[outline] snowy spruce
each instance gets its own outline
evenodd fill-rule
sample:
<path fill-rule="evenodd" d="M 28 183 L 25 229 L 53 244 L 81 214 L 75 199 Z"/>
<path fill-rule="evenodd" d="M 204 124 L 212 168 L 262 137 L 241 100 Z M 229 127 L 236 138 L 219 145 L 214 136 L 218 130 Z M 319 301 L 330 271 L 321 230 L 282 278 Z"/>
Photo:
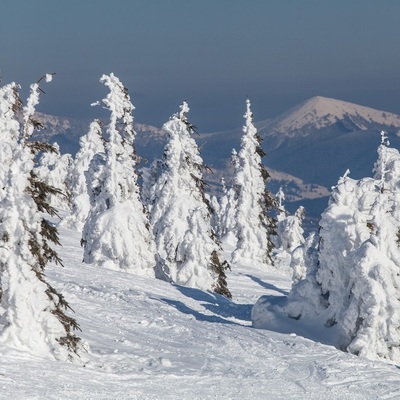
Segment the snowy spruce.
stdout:
<path fill-rule="evenodd" d="M 159 175 L 155 179 L 153 174 L 147 173 L 148 179 L 152 180 L 153 185 L 146 183 L 145 187 L 151 187 L 148 202 L 150 213 L 150 223 L 154 236 L 157 249 L 157 260 L 156 273 L 157 277 L 180 284 L 205 290 L 210 290 L 231 297 L 226 280 L 226 273 L 229 266 L 226 260 L 222 259 L 222 250 L 216 239 L 216 235 L 211 226 L 211 204 L 205 194 L 205 184 L 203 178 L 203 171 L 205 167 L 195 140 L 191 137 L 194 127 L 188 122 L 187 115 L 189 108 L 185 101 L 180 108 L 180 112 L 172 116 L 170 120 L 162 127 L 168 132 L 169 141 L 164 150 L 163 159 L 159 164 Z"/>
<path fill-rule="evenodd" d="M 1 175 L 0 222 L 0 342 L 2 347 L 13 349 L 17 351 L 23 350 L 38 356 L 63 360 L 78 359 L 83 350 L 81 339 L 73 332 L 79 328 L 78 322 L 67 313 L 70 308 L 64 296 L 49 283 L 45 276 L 45 268 L 49 262 L 62 263 L 57 253 L 51 246 L 59 244 L 57 229 L 42 213 L 46 213 L 51 217 L 58 214 L 48 201 L 48 195 L 61 194 L 60 190 L 40 179 L 35 170 L 35 156 L 38 151 L 45 151 L 52 146 L 28 141 L 39 122 L 34 119 L 35 108 L 39 102 L 40 88 L 38 82 L 31 86 L 31 93 L 24 108 L 18 94 L 19 87 L 14 83 L 4 86 L 0 90 L 0 128 L 6 145 L 0 155 L 2 168 Z M 51 81 L 52 75 L 45 75 L 46 81 Z"/>
<path fill-rule="evenodd" d="M 70 189 L 70 208 L 71 214 L 63 220 L 63 224 L 77 230 L 82 230 L 85 222 L 90 210 L 90 200 L 86 182 L 86 171 L 88 171 L 91 160 L 97 153 L 104 153 L 104 139 L 102 135 L 102 130 L 100 121 L 96 120 L 90 123 L 89 132 L 81 137 L 79 142 L 80 148 L 76 155 L 67 180 L 67 184 Z"/>
<path fill-rule="evenodd" d="M 153 239 L 148 227 L 147 217 L 140 199 L 139 186 L 137 182 L 137 157 L 134 147 L 135 132 L 133 128 L 133 118 L 132 113 L 134 109 L 126 89 L 114 74 L 102 76 L 101 81 L 109 88 L 109 93 L 102 103 L 111 112 L 110 120 L 107 130 L 108 137 L 104 147 L 104 152 L 100 152 L 94 155 L 86 172 L 86 182 L 90 200 L 90 210 L 83 229 L 82 242 L 84 249 L 84 262 L 115 269 L 120 269 L 137 274 L 148 276 L 154 276 L 155 257 Z M 123 126 L 122 132 L 117 129 L 119 123 Z"/>
<path fill-rule="evenodd" d="M 272 254 L 273 244 L 272 237 L 275 233 L 275 221 L 269 213 L 276 207 L 276 201 L 266 187 L 266 183 L 269 175 L 265 167 L 262 163 L 262 157 L 266 154 L 261 146 L 261 139 L 253 122 L 253 117 L 250 100 L 246 100 L 245 124 L 243 128 L 243 135 L 241 141 L 241 149 L 233 163 L 235 167 L 234 185 L 237 201 L 235 213 L 237 244 L 232 256 L 232 262 L 247 261 L 261 265 L 273 264 Z"/>

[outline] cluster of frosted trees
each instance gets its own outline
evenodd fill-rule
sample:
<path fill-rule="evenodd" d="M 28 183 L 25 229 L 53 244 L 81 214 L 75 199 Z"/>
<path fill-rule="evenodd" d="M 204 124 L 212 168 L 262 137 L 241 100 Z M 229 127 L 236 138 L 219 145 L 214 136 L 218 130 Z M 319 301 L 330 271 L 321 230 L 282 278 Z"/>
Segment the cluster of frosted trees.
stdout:
<path fill-rule="evenodd" d="M 101 102 L 110 112 L 110 119 L 105 132 L 98 121 L 93 122 L 87 135 L 81 138 L 81 147 L 73 162 L 69 188 L 72 214 L 64 221 L 68 226 L 83 230 L 84 262 L 150 277 L 154 277 L 179 284 L 210 291 L 231 297 L 226 276 L 230 260 L 225 259 L 219 240 L 228 230 L 237 236 L 237 245 L 232 258 L 233 262 L 246 261 L 262 265 L 272 263 L 272 236 L 275 231 L 275 223 L 269 212 L 276 206 L 276 202 L 265 186 L 268 175 L 261 161 L 263 155 L 256 129 L 253 124 L 249 100 L 247 104 L 241 149 L 235 158 L 235 177 L 232 189 L 225 190 L 223 198 L 218 200 L 206 193 L 203 175 L 205 167 L 195 140 L 191 136 L 193 126 L 188 119 L 189 105 L 185 102 L 163 127 L 169 138 L 162 158 L 141 171 L 143 182 L 141 189 L 138 183 L 138 157 L 134 150 L 133 107 L 127 91 L 117 77 L 112 74 L 102 76 L 101 81 L 109 88 L 109 95 Z"/>
<path fill-rule="evenodd" d="M 321 216 L 319 233 L 311 236 L 291 254 L 294 271 L 293 286 L 285 305 L 273 306 L 262 298 L 253 309 L 253 322 L 267 327 L 263 320 L 270 311 L 286 314 L 290 318 L 297 320 L 297 324 L 322 331 L 330 343 L 343 350 L 373 359 L 400 360 L 400 176 L 400 153 L 395 149 L 391 148 L 383 131 L 382 140 L 378 150 L 378 158 L 375 164 L 373 177 L 354 180 L 349 177 L 349 171 L 341 178 L 333 189 L 328 207 Z"/>
<path fill-rule="evenodd" d="M 0 88 L 0 130 L 4 139 L 1 150 L 0 235 L 0 342 L 10 347 L 23 348 L 35 353 L 59 359 L 78 359 L 86 345 L 72 332 L 79 327 L 76 321 L 66 314 L 68 303 L 45 279 L 44 268 L 49 261 L 61 262 L 51 243 L 59 245 L 57 227 L 48 218 L 57 215 L 59 209 L 70 211 L 60 224 L 82 232 L 83 262 L 209 291 L 231 298 L 227 276 L 231 263 L 246 262 L 262 267 L 273 264 L 272 251 L 277 242 L 276 229 L 284 226 L 287 216 L 282 207 L 278 223 L 270 214 L 279 204 L 266 188 L 268 174 L 260 159 L 264 154 L 252 117 L 249 100 L 247 104 L 240 153 L 233 152 L 234 179 L 230 189 L 223 187 L 223 195 L 218 199 L 206 193 L 203 175 L 205 167 L 195 140 L 191 137 L 193 126 L 188 119 L 189 105 L 185 102 L 163 127 L 169 138 L 162 158 L 138 172 L 139 157 L 136 153 L 134 143 L 136 134 L 133 125 L 133 107 L 127 90 L 115 75 L 102 75 L 101 82 L 108 88 L 108 95 L 99 103 L 108 110 L 110 117 L 107 123 L 96 120 L 91 123 L 88 133 L 81 137 L 79 150 L 75 157 L 60 154 L 58 146 L 29 141 L 35 128 L 42 128 L 34 115 L 41 91 L 39 82 L 31 87 L 32 92 L 24 108 L 18 96 L 18 85 L 13 83 Z M 228 261 L 221 247 L 221 237 L 234 236 L 235 250 Z M 138 181 L 141 176 L 143 182 L 140 188 Z M 49 82 L 52 75 L 46 75 Z"/>
<path fill-rule="evenodd" d="M 71 211 L 60 223 L 82 232 L 83 262 L 132 274 L 155 278 L 232 297 L 228 286 L 230 265 L 242 264 L 263 267 L 270 265 L 291 265 L 293 273 L 293 287 L 284 305 L 272 305 L 263 299 L 253 308 L 253 322 L 262 321 L 264 311 L 274 309 L 301 323 L 327 331 L 337 348 L 372 358 L 400 359 L 400 153 L 390 148 L 383 132 L 373 177 L 354 181 L 345 173 L 333 190 L 329 206 L 321 216 L 320 230 L 304 239 L 301 225 L 305 210 L 300 207 L 294 215 L 289 215 L 283 206 L 284 192 L 273 196 L 266 188 L 268 173 L 262 163 L 263 151 L 252 117 L 250 101 L 246 102 L 245 123 L 239 152 L 232 151 L 233 178 L 229 188 L 223 180 L 221 195 L 217 198 L 206 193 L 203 175 L 205 167 L 195 140 L 191 136 L 193 126 L 188 119 L 189 105 L 185 102 L 163 127 L 169 138 L 162 158 L 138 172 L 139 158 L 134 147 L 133 106 L 127 91 L 117 77 L 112 74 L 102 76 L 101 81 L 108 89 L 108 95 L 99 103 L 109 110 L 109 122 L 92 121 L 87 134 L 81 137 L 79 151 L 74 158 L 59 153 L 58 146 L 32 141 L 32 133 L 42 125 L 35 117 L 35 109 L 41 93 L 40 84 L 53 78 L 50 74 L 31 86 L 31 93 L 24 106 L 18 94 L 19 86 L 14 83 L 0 87 L 0 130 L 3 142 L 0 153 L 0 345 L 62 360 L 80 360 L 86 346 L 74 332 L 80 326 L 68 313 L 69 303 L 46 279 L 44 271 L 49 262 L 62 263 L 53 247 L 59 244 L 57 227 L 53 221 L 59 208 Z M 221 247 L 221 240 L 235 244 L 230 259 Z"/>

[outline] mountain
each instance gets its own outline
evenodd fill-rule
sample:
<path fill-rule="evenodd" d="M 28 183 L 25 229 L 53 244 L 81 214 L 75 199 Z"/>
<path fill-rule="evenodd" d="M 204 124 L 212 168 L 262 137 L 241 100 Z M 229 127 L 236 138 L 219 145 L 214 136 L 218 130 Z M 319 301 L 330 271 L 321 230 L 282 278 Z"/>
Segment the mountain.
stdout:
<path fill-rule="evenodd" d="M 378 125 L 385 127 L 393 127 L 398 129 L 400 126 L 400 116 L 347 102 L 319 96 L 316 96 L 298 105 L 276 118 L 267 126 L 271 135 L 284 135 L 285 138 L 292 138 L 299 135 L 306 136 L 314 131 L 324 129 L 336 125 L 345 131 L 358 131 L 367 130 Z"/>
<path fill-rule="evenodd" d="M 320 185 L 330 188 L 346 170 L 350 169 L 352 178 L 360 178 L 371 175 L 374 163 L 377 157 L 376 150 L 380 142 L 380 130 L 386 130 L 392 146 L 399 147 L 400 116 L 393 114 L 337 100 L 320 97 L 314 97 L 295 107 L 275 119 L 260 131 L 260 135 L 264 138 L 265 147 L 269 153 L 266 162 L 267 166 L 290 174 L 300 178 L 306 182 Z"/>
<path fill-rule="evenodd" d="M 392 146 L 400 148 L 400 116 L 395 114 L 366 107 L 343 101 L 317 96 L 303 102 L 273 119 L 261 120 L 255 123 L 263 140 L 263 146 L 268 155 L 263 159 L 271 175 L 270 190 L 275 193 L 281 185 L 287 194 L 287 207 L 291 212 L 300 205 L 305 205 L 310 216 L 317 218 L 326 206 L 329 190 L 346 170 L 350 169 L 353 179 L 371 175 L 376 156 L 376 150 L 380 142 L 379 131 L 386 130 Z M 228 183 L 232 172 L 230 165 L 230 155 L 233 148 L 239 149 L 242 129 L 238 128 L 230 131 L 202 134 L 196 137 L 206 164 L 213 170 L 206 177 L 213 188 L 218 188 L 221 177 L 225 177 Z M 63 152 L 69 152 L 73 154 L 77 151 L 79 137 L 87 132 L 90 121 L 55 117 L 41 114 L 40 116 L 47 128 L 42 134 L 51 141 L 57 140 Z M 137 134 L 136 145 L 138 153 L 146 160 L 150 161 L 161 156 L 167 137 L 162 129 L 150 125 L 134 124 Z"/>

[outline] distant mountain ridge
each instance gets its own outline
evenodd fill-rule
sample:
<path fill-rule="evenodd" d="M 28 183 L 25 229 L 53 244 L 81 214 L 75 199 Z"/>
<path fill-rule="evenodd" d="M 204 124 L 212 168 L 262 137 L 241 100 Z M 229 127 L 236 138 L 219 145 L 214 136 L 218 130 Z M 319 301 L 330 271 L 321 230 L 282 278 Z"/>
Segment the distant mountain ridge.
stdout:
<path fill-rule="evenodd" d="M 37 113 L 37 118 L 44 124 L 45 129 L 35 133 L 36 136 L 50 142 L 57 142 L 60 146 L 62 152 L 65 153 L 75 154 L 79 148 L 79 138 L 88 132 L 90 124 L 92 120 L 79 118 L 62 117 L 41 113 Z M 134 126 L 138 136 L 138 146 L 141 148 L 152 148 L 156 145 L 160 146 L 160 142 L 164 143 L 166 140 L 166 132 L 160 128 L 148 124 L 135 123 Z M 107 131 L 105 126 L 104 131 Z"/>
<path fill-rule="evenodd" d="M 337 179 L 349 168 L 355 178 L 371 175 L 376 156 L 376 150 L 380 142 L 380 131 L 385 130 L 389 135 L 392 145 L 396 147 L 400 147 L 400 116 L 395 114 L 366 107 L 347 102 L 316 96 L 302 103 L 277 117 L 259 131 L 264 140 L 265 148 L 270 153 L 265 162 L 273 168 L 283 171 L 298 177 L 309 183 L 313 183 L 325 186 L 329 188 L 336 183 Z"/>
<path fill-rule="evenodd" d="M 296 206 L 305 200 L 310 213 L 316 216 L 322 211 L 331 186 L 335 185 L 339 177 L 349 168 L 351 177 L 358 178 L 371 175 L 376 156 L 376 150 L 380 142 L 380 131 L 385 130 L 388 134 L 392 147 L 400 148 L 400 116 L 395 114 L 338 100 L 317 96 L 305 101 L 274 118 L 255 122 L 263 142 L 263 147 L 267 154 L 264 161 L 268 169 L 272 171 L 270 186 L 272 191 L 278 190 L 281 185 L 287 194 L 288 208 Z M 242 127 L 230 131 L 202 134 L 195 138 L 201 148 L 202 157 L 215 173 L 206 175 L 207 180 L 216 187 L 223 176 L 228 183 L 232 172 L 230 165 L 230 156 L 233 148 L 239 151 Z M 63 152 L 75 153 L 79 146 L 79 137 L 87 132 L 90 121 L 38 114 L 47 129 L 39 133 L 50 141 L 58 141 Z M 135 122 L 137 152 L 148 162 L 160 157 L 167 139 L 166 132 L 160 128 Z"/>
<path fill-rule="evenodd" d="M 299 131 L 303 131 L 304 134 L 310 130 L 319 130 L 338 123 L 347 123 L 347 129 L 352 130 L 366 130 L 370 129 L 371 125 L 379 125 L 400 128 L 400 116 L 395 114 L 347 102 L 318 96 L 309 99 L 291 109 L 277 117 L 267 127 L 271 134 L 285 134 L 285 136 L 292 136 Z"/>

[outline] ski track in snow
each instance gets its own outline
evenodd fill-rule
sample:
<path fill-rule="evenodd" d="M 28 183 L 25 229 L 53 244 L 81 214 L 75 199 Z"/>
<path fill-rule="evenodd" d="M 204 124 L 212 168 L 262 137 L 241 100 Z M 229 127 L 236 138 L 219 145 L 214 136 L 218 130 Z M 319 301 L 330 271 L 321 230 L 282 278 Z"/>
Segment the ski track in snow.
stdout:
<path fill-rule="evenodd" d="M 66 267 L 49 266 L 47 273 L 53 284 L 65 294 L 82 329 L 78 334 L 90 344 L 90 350 L 83 366 L 43 359 L 3 348 L 0 360 L 0 399 L 72 399 L 76 400 L 125 399 L 244 399 L 400 399 L 400 369 L 390 364 L 369 361 L 292 334 L 283 334 L 251 328 L 250 316 L 252 305 L 263 295 L 281 296 L 286 294 L 290 285 L 290 274 L 272 270 L 261 271 L 255 268 L 238 266 L 228 275 L 228 283 L 234 297 L 233 302 L 213 294 L 156 280 L 82 264 L 82 250 L 79 246 L 80 237 L 78 233 L 60 228 L 63 246 L 59 251 Z"/>

